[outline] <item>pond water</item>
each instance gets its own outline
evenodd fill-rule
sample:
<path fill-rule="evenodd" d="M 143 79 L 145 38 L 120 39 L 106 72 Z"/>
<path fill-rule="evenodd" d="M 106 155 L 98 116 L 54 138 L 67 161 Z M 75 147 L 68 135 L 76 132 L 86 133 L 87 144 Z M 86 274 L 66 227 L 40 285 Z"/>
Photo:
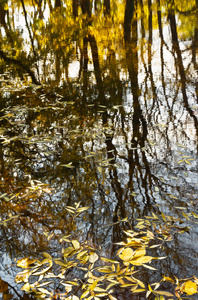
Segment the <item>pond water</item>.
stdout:
<path fill-rule="evenodd" d="M 158 281 L 164 275 L 172 277 L 185 278 L 198 275 L 198 170 L 197 166 L 198 138 L 198 12 L 197 1 L 186 1 L 184 6 L 176 1 L 134 1 L 135 11 L 131 1 L 96 1 L 76 9 L 77 1 L 19 2 L 9 0 L 7 8 L 0 2 L 0 71 L 0 254 L 0 269 L 1 285 L 8 283 L 8 299 L 22 297 L 20 287 L 14 280 L 17 273 L 16 261 L 24 257 L 40 257 L 43 251 L 57 257 L 62 248 L 58 241 L 61 236 L 72 234 L 73 238 L 99 246 L 108 258 L 115 258 L 117 249 L 115 244 L 127 238 L 123 230 L 134 228 L 138 221 L 149 216 L 163 223 L 163 216 L 169 216 L 177 219 L 177 225 L 184 228 L 184 234 L 174 234 L 171 241 L 165 244 L 163 249 L 156 250 L 155 255 L 167 256 L 166 260 L 156 263 L 157 272 L 146 269 L 139 275 L 146 283 Z M 68 206 L 75 207 L 77 203 L 89 209 L 74 219 L 68 212 Z M 119 299 L 126 299 L 126 294 L 122 292 Z M 145 299 L 145 296 L 136 296 L 132 299 Z"/>

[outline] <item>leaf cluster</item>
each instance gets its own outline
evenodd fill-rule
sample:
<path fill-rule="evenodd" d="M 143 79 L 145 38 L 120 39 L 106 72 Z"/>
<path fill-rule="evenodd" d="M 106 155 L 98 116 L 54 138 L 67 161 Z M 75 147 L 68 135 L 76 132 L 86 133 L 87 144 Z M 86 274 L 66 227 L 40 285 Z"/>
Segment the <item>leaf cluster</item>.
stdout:
<path fill-rule="evenodd" d="M 101 249 L 95 245 L 72 238 L 71 235 L 61 237 L 59 242 L 63 244 L 62 252 L 59 257 L 54 258 L 47 253 L 43 253 L 44 257 L 42 260 L 32 259 L 28 257 L 18 260 L 17 266 L 24 269 L 23 271 L 18 273 L 15 279 L 16 283 L 24 283 L 22 288 L 25 292 L 33 294 L 37 298 L 43 298 L 52 299 L 58 297 L 62 299 L 85 299 L 89 300 L 93 299 L 98 300 L 103 298 L 112 300 L 116 300 L 115 292 L 119 289 L 125 289 L 133 294 L 138 293 L 145 293 L 147 298 L 151 294 L 155 295 L 155 299 L 166 299 L 163 297 L 176 297 L 180 299 L 182 294 L 191 295 L 197 293 L 197 288 L 198 280 L 195 276 L 190 279 L 181 280 L 164 276 L 160 281 L 152 284 L 142 282 L 138 277 L 138 269 L 143 267 L 155 272 L 156 270 L 151 263 L 154 260 L 159 260 L 167 258 L 165 257 L 147 255 L 150 250 L 154 248 L 162 249 L 165 242 L 171 241 L 173 234 L 183 232 L 182 228 L 174 225 L 174 220 L 167 216 L 162 215 L 162 220 L 154 214 L 142 220 L 139 220 L 134 230 L 128 230 L 123 232 L 127 235 L 126 241 L 117 242 L 118 249 L 115 260 L 104 255 Z M 89 208 L 81 207 L 77 203 L 75 207 L 67 207 L 69 213 L 75 217 Z M 169 282 L 175 290 L 175 296 L 168 291 L 158 290 L 162 282 Z M 58 292 L 54 288 L 54 284 L 57 280 L 60 287 Z M 164 225 L 158 226 L 164 220 Z M 151 230 L 152 226 L 153 232 Z"/>

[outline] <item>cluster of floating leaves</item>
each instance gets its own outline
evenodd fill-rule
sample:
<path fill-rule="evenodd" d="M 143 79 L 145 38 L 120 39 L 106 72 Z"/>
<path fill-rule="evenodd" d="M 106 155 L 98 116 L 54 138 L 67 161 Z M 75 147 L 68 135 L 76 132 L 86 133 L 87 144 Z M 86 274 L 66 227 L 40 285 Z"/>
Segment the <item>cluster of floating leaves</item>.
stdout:
<path fill-rule="evenodd" d="M 77 300 L 81 299 L 92 300 L 97 300 L 104 299 L 116 300 L 115 291 L 119 288 L 125 288 L 133 294 L 138 293 L 145 293 L 147 299 L 152 294 L 156 300 L 161 300 L 166 299 L 165 297 L 182 299 L 182 295 L 192 295 L 197 293 L 198 278 L 194 277 L 180 280 L 176 277 L 172 278 L 164 276 L 160 281 L 152 284 L 146 284 L 137 278 L 138 268 L 143 267 L 152 271 L 157 269 L 153 267 L 153 260 L 159 260 L 166 259 L 166 257 L 155 257 L 148 255 L 148 250 L 154 248 L 163 249 L 165 243 L 171 241 L 174 234 L 185 232 L 187 229 L 176 225 L 177 219 L 163 214 L 160 218 L 153 214 L 152 216 L 148 216 L 143 219 L 139 219 L 133 231 L 131 230 L 124 231 L 127 237 L 125 241 L 117 243 L 118 250 L 116 255 L 117 259 L 113 259 L 103 256 L 100 248 L 87 242 L 81 242 L 76 239 L 72 239 L 71 235 L 61 237 L 60 241 L 63 245 L 61 256 L 54 258 L 47 253 L 43 253 L 44 259 L 40 260 L 32 259 L 28 257 L 18 260 L 17 266 L 25 270 L 18 273 L 15 279 L 16 283 L 24 283 L 22 290 L 29 294 L 33 294 L 36 298 L 43 299 L 65 299 Z M 75 207 L 67 207 L 68 212 L 72 215 L 77 216 L 89 207 L 80 207 L 78 202 Z M 159 290 L 161 282 L 169 282 L 175 291 L 175 295 L 167 291 Z M 54 288 L 54 283 L 58 281 L 61 288 L 57 292 Z"/>

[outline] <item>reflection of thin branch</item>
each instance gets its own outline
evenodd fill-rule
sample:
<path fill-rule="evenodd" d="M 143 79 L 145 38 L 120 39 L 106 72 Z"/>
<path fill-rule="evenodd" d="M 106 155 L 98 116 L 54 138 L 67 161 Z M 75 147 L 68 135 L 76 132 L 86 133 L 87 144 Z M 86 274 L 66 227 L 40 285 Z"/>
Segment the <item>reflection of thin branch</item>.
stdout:
<path fill-rule="evenodd" d="M 27 29 L 28 29 L 29 34 L 32 46 L 33 52 L 35 57 L 37 57 L 36 50 L 35 52 L 34 44 L 30 29 L 28 24 L 27 17 L 27 13 L 25 8 L 24 1 L 22 0 L 20 0 L 22 5 L 25 19 Z M 38 66 L 37 68 L 37 73 L 38 71 Z"/>
<path fill-rule="evenodd" d="M 194 5 L 191 9 L 184 11 L 179 10 L 181 9 L 176 8 L 176 12 L 177 12 L 183 15 L 187 16 L 192 15 L 196 15 L 196 5 Z"/>
<path fill-rule="evenodd" d="M 28 65 L 24 64 L 23 62 L 13 58 L 11 58 L 7 56 L 6 55 L 1 49 L 0 51 L 0 57 L 4 59 L 5 62 L 10 63 L 17 65 L 26 71 L 31 76 L 32 80 L 33 83 L 37 85 L 41 85 L 40 84 L 37 80 L 34 74 L 30 69 Z"/>

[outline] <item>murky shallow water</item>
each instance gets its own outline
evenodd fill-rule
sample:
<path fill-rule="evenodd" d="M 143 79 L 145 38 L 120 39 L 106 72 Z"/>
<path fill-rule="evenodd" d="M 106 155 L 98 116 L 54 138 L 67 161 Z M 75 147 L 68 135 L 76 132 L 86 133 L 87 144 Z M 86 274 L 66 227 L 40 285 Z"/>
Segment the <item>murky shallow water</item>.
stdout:
<path fill-rule="evenodd" d="M 186 232 L 181 235 L 174 235 L 173 241 L 167 244 L 160 255 L 167 255 L 166 261 L 157 264 L 158 272 L 145 271 L 140 274 L 146 282 L 157 281 L 164 274 L 184 278 L 196 275 L 198 270 L 197 255 L 197 223 L 195 215 L 198 211 L 197 140 L 198 121 L 197 116 L 197 72 L 196 17 L 186 16 L 190 23 L 184 28 L 179 24 L 184 15 L 169 10 L 169 19 L 164 17 L 161 31 L 159 14 L 156 24 L 156 12 L 153 7 L 153 21 L 147 29 L 146 23 L 147 19 L 133 21 L 132 38 L 123 42 L 123 29 L 118 24 L 123 16 L 118 13 L 114 15 L 114 23 L 110 20 L 99 19 L 98 24 L 94 18 L 90 33 L 90 23 L 82 26 L 81 19 L 75 22 L 66 7 L 59 19 L 52 13 L 47 23 L 34 20 L 37 31 L 31 28 L 39 59 L 31 49 L 35 64 L 27 67 L 34 72 L 36 80 L 42 83 L 37 86 L 29 83 L 32 73 L 24 75 L 24 65 L 19 71 L 16 61 L 3 60 L 8 64 L 1 63 L 1 147 L 0 154 L 1 170 L 0 195 L 1 215 L 1 252 L 0 275 L 2 279 L 18 289 L 14 280 L 17 270 L 15 260 L 27 256 L 39 257 L 43 250 L 56 256 L 62 248 L 57 241 L 59 237 L 70 233 L 74 236 L 100 246 L 108 257 L 114 257 L 116 252 L 114 243 L 124 239 L 123 229 L 128 229 L 128 222 L 118 222 L 126 217 L 133 228 L 137 219 L 154 214 L 160 218 L 162 213 L 179 219 Z M 73 222 L 65 207 L 78 203 L 91 208 Z M 27 38 L 27 43 L 31 44 L 31 40 L 19 33 L 15 38 L 18 43 L 18 56 L 14 56 L 15 60 L 22 61 L 27 66 L 27 53 L 22 53 L 22 46 L 18 41 Z M 42 34 L 43 40 L 39 39 L 38 33 Z M 175 28 L 174 16 L 178 20 Z M 7 35 L 3 38 L 11 43 Z M 66 21 L 64 14 L 69 16 Z M 108 226 L 117 222 L 115 226 Z"/>

